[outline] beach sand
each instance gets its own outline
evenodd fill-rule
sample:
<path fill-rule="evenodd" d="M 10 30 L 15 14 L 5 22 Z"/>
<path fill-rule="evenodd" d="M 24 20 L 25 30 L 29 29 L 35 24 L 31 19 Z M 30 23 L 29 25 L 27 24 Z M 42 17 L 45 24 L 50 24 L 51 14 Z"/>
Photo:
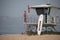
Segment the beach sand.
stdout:
<path fill-rule="evenodd" d="M 32 35 L 20 34 L 2 34 L 4 35 L 0 35 L 0 40 L 60 40 L 60 35 L 39 35 L 41 36 L 37 35 Z"/>

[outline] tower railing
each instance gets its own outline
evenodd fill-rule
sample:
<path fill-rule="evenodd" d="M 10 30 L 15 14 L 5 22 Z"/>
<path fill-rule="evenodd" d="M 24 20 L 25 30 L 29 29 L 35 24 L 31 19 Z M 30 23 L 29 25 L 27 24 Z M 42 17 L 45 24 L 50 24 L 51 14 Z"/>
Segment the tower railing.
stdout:
<path fill-rule="evenodd" d="M 47 20 L 46 20 L 45 19 L 45 15 L 43 19 L 43 24 L 51 24 L 54 25 L 52 24 L 56 25 L 56 17 L 54 16 L 47 15 Z M 27 17 L 27 22 L 25 23 L 29 24 L 27 23 L 32 24 L 38 24 L 38 18 L 36 17 Z M 47 21 L 47 23 L 45 22 L 46 21 Z"/>

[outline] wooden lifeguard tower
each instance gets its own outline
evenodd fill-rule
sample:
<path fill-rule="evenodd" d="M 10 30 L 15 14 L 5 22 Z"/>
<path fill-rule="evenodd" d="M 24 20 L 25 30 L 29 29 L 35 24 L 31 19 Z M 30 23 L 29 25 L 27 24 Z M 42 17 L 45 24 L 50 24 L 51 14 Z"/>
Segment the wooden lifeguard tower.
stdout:
<path fill-rule="evenodd" d="M 45 4 L 47 5 L 41 5 L 31 6 L 31 9 L 35 9 L 39 18 L 37 20 L 39 21 L 35 22 L 26 22 L 28 21 L 24 22 L 27 26 L 27 32 L 30 31 L 32 31 L 34 28 L 31 29 L 29 28 L 34 26 L 35 28 L 35 33 L 36 31 L 38 35 L 40 35 L 42 31 L 42 29 L 43 27 L 48 28 L 46 27 L 51 27 L 56 31 L 55 27 L 53 26 L 56 26 L 56 16 L 54 16 L 58 13 L 56 12 L 59 8 L 60 10 L 60 8 L 53 6 L 49 4 Z"/>

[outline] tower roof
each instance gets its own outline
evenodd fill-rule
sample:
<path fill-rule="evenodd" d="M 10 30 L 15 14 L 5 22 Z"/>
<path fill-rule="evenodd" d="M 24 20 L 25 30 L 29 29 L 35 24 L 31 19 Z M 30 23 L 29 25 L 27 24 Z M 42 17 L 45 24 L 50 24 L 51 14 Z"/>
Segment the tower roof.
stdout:
<path fill-rule="evenodd" d="M 51 7 L 52 8 L 56 8 L 60 9 L 59 7 L 56 7 L 52 5 L 44 4 L 46 5 L 38 5 L 32 6 L 30 7 L 34 9 L 37 8 L 46 8 Z"/>

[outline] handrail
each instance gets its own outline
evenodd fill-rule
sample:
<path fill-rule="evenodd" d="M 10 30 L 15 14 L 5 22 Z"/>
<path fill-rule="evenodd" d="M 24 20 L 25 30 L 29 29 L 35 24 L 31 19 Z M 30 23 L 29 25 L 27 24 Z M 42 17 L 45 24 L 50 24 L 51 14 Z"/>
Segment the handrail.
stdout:
<path fill-rule="evenodd" d="M 53 16 L 48 15 L 47 20 L 48 18 L 47 23 L 50 24 L 48 23 L 52 24 L 56 24 L 56 18 L 57 17 Z M 27 20 L 26 24 L 27 23 L 38 23 L 38 18 L 34 17 L 36 18 L 32 17 L 28 17 Z M 45 23 L 45 19 L 44 17 L 43 23 Z"/>

